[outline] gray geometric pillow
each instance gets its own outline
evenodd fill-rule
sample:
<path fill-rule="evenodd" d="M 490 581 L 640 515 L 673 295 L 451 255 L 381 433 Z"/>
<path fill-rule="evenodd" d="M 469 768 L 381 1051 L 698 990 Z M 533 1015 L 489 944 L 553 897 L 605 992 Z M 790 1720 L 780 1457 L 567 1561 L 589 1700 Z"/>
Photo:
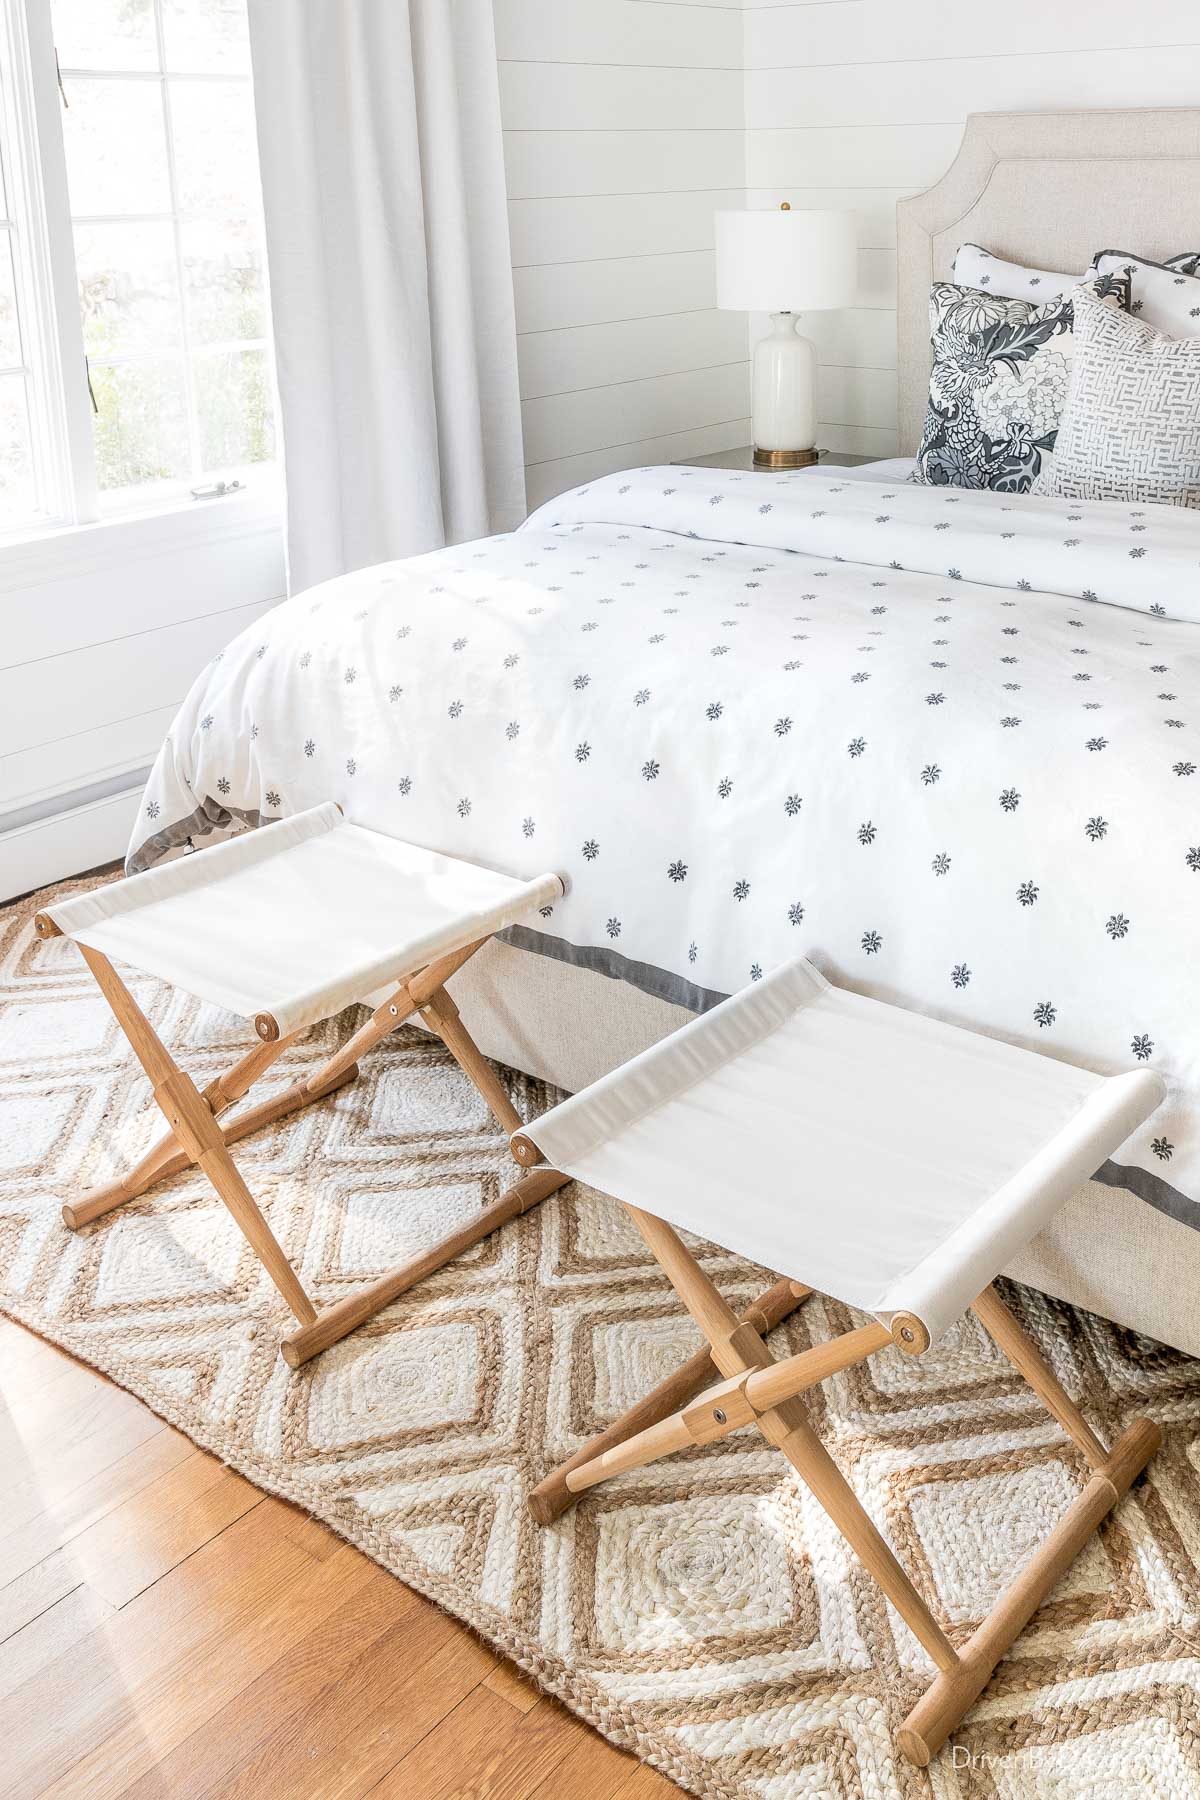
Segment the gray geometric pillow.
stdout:
<path fill-rule="evenodd" d="M 1075 312 L 1075 352 L 1067 402 L 1059 429 L 1053 468 L 1035 483 L 1033 492 L 1073 499 L 1110 499 L 1200 507 L 1200 338 L 1173 339 L 1143 321 L 1115 311 L 1085 292 L 1078 294 Z"/>
<path fill-rule="evenodd" d="M 1075 295 L 1088 294 L 1108 308 L 1127 304 L 1130 283 L 1125 275 L 1098 276 L 1040 305 L 939 281 L 929 290 L 933 363 L 925 425 L 910 480 L 916 484 L 1026 492 L 1052 452 L 1069 382 Z"/>

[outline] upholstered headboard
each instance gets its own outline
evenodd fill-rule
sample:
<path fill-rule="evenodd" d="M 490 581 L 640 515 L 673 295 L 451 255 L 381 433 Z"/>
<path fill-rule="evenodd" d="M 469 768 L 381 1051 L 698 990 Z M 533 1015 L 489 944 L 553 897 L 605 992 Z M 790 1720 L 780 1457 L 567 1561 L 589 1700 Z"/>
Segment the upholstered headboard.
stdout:
<path fill-rule="evenodd" d="M 955 161 L 938 183 L 926 192 L 898 203 L 898 348 L 900 448 L 907 455 L 916 451 L 925 410 L 929 371 L 928 292 L 931 281 L 948 278 L 958 244 L 970 240 L 1011 261 L 1069 272 L 1083 271 L 1095 250 L 1124 248 L 1154 259 L 1200 247 L 1200 109 L 1182 109 L 971 114 Z"/>

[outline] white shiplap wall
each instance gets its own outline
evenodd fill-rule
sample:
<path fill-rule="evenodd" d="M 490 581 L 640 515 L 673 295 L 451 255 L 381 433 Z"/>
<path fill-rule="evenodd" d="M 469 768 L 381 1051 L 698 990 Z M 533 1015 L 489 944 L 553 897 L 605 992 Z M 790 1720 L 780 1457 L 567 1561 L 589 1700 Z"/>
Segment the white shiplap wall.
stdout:
<path fill-rule="evenodd" d="M 884 455 L 896 449 L 895 318 L 895 201 L 903 194 L 923 191 L 945 171 L 956 152 L 966 114 L 972 111 L 1194 105 L 1200 92 L 1200 5 L 1191 0 L 1008 0 L 1000 7 L 935 0 L 743 0 L 748 205 L 771 205 L 786 197 L 799 206 L 850 206 L 860 214 L 860 288 L 857 307 L 843 314 L 811 315 L 804 328 L 817 341 L 821 365 L 819 407 L 821 441 L 830 448 Z"/>
<path fill-rule="evenodd" d="M 746 442 L 748 435 L 748 348 L 745 319 L 713 308 L 712 211 L 745 203 L 743 15 L 739 6 L 692 0 L 494 0 L 515 287 L 529 506 L 597 474 L 645 461 L 665 461 Z"/>
<path fill-rule="evenodd" d="M 83 526 L 53 538 L 6 546 L 0 577 L 0 900 L 122 855 L 134 820 L 141 784 L 196 673 L 222 646 L 284 595 L 285 575 L 278 495 L 248 493 L 199 503 L 193 512 Z"/>

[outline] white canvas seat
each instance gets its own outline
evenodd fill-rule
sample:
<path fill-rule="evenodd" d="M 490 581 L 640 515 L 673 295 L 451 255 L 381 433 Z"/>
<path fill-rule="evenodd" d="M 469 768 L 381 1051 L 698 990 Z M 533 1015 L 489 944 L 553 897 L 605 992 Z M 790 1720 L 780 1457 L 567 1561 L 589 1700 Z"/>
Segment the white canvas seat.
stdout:
<path fill-rule="evenodd" d="M 914 1313 L 934 1338 L 942 1333 L 1065 1200 L 1160 1103 L 1162 1079 L 1144 1068 L 1109 1078 L 834 987 L 811 964 L 797 960 L 731 998 L 528 1126 L 525 1133 L 556 1168 L 774 1270 L 801 1273 L 810 1284 L 889 1323 L 898 1312 Z"/>
<path fill-rule="evenodd" d="M 528 1168 L 541 1160 L 620 1199 L 707 1340 L 708 1348 L 539 1483 L 529 1498 L 534 1518 L 547 1525 L 587 1489 L 607 1479 L 754 1423 L 797 1470 L 927 1651 L 939 1672 L 899 1732 L 900 1749 L 914 1762 L 927 1763 L 986 1684 L 993 1668 L 1101 1520 L 1129 1487 L 1161 1441 L 1157 1424 L 1136 1418 L 1108 1450 L 1053 1376 L 990 1283 L 1067 1198 L 1161 1102 L 1164 1084 L 1146 1069 L 1105 1077 L 838 989 L 800 960 L 723 1003 L 514 1135 L 513 1154 Z M 1076 1444 L 1091 1477 L 1052 1533 L 961 1649 L 952 1642 L 811 1427 L 800 1394 L 886 1346 L 918 1355 L 970 1307 Z M 766 1332 L 789 1310 L 782 1288 L 794 1304 L 818 1289 L 876 1319 L 776 1362 L 765 1345 Z M 785 1276 L 739 1321 L 679 1236 L 678 1227 L 766 1265 Z"/>
<path fill-rule="evenodd" d="M 319 1316 L 229 1155 L 229 1145 L 252 1131 L 329 1094 L 357 1075 L 357 1057 L 416 1013 L 440 1036 L 508 1133 L 520 1124 L 519 1115 L 463 1024 L 444 984 L 494 933 L 564 892 L 557 874 L 519 879 L 397 840 L 347 821 L 335 804 L 327 803 L 188 857 L 51 906 L 34 921 L 40 936 L 66 935 L 76 942 L 148 1075 L 170 1129 L 128 1174 L 63 1206 L 64 1222 L 77 1230 L 193 1163 L 202 1169 L 228 1206 L 300 1324 L 281 1347 L 294 1368 L 329 1346 L 433 1270 L 554 1191 L 567 1177 L 539 1169 L 437 1246 L 326 1307 Z M 201 1093 L 175 1064 L 109 960 L 110 956 L 252 1021 L 260 1043 Z M 319 1070 L 267 1101 L 217 1125 L 301 1030 L 383 991 L 369 1020 Z"/>
<path fill-rule="evenodd" d="M 248 1019 L 268 1014 L 283 1033 L 310 1026 L 442 956 L 492 934 L 563 893 L 562 881 L 550 873 L 525 882 L 349 823 L 335 803 L 327 803 L 45 910 L 63 934 Z"/>

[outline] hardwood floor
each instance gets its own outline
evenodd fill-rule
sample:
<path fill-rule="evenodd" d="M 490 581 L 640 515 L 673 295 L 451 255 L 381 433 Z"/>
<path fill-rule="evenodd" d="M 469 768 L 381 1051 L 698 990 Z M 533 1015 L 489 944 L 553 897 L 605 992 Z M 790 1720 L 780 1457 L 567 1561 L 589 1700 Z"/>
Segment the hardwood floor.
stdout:
<path fill-rule="evenodd" d="M 616 1749 L 537 1689 L 469 1632 L 302 1512 L 258 1490 L 162 1422 L 135 1398 L 10 1321 L 0 1318 L 0 1793 L 6 1796 L 244 1797 L 248 1800 L 326 1800 L 371 1794 L 389 1800 L 679 1800 L 674 1784 Z"/>

